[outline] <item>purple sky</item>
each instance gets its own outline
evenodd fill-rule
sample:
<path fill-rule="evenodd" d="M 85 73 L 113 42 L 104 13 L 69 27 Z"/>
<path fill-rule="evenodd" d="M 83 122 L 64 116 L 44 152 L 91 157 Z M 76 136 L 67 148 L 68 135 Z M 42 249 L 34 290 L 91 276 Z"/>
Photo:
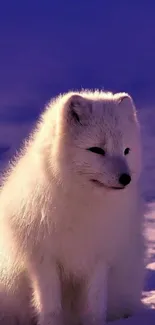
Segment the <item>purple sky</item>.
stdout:
<path fill-rule="evenodd" d="M 155 0 L 132 0 L 128 1 L 122 0 L 50 0 L 36 0 L 30 1 L 8 0 L 1 1 L 0 8 L 0 121 L 9 122 L 30 121 L 37 117 L 49 99 L 61 92 L 82 87 L 104 88 L 116 91 L 130 91 L 137 101 L 154 101 L 155 83 Z"/>

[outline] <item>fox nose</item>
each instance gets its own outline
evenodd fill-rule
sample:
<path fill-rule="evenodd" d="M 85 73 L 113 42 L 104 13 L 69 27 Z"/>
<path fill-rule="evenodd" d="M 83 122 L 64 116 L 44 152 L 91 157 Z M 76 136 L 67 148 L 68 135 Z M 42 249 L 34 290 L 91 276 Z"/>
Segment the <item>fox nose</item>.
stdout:
<path fill-rule="evenodd" d="M 129 174 L 123 173 L 125 174 L 121 174 L 121 176 L 119 178 L 119 183 L 124 186 L 128 185 L 131 181 L 131 178 Z"/>

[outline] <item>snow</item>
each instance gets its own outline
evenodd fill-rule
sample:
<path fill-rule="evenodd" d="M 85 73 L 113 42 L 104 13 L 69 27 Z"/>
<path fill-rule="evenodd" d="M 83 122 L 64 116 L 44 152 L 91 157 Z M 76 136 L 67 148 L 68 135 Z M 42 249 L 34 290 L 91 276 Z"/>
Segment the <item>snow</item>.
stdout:
<path fill-rule="evenodd" d="M 142 177 L 142 192 L 148 207 L 145 220 L 146 237 L 147 241 L 148 248 L 147 263 L 147 271 L 142 298 L 147 307 L 146 311 L 141 314 L 125 319 L 118 320 L 109 324 L 118 325 L 155 325 L 155 152 L 154 148 L 155 144 L 155 109 L 152 107 L 139 108 L 139 116 L 141 124 L 143 144 L 143 149 L 144 171 Z M 5 140 L 4 144 L 2 140 L 0 143 L 0 147 L 10 147 L 10 151 L 4 152 L 0 151 L 0 173 L 7 164 L 8 161 L 18 148 L 22 141 L 29 132 L 32 126 L 28 123 L 18 124 L 13 123 L 5 124 L 0 125 L 0 138 Z"/>
<path fill-rule="evenodd" d="M 112 325 L 154 325 L 155 323 L 155 311 L 152 309 L 151 309 L 145 313 L 140 315 L 136 315 L 136 316 L 126 319 L 123 320 L 123 319 L 109 323 L 109 325 L 111 324 Z"/>

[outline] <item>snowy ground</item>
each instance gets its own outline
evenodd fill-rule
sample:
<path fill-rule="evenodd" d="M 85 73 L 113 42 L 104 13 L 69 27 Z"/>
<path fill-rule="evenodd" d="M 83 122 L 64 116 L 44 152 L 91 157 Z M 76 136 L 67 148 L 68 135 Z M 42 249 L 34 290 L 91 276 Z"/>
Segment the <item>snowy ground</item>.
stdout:
<path fill-rule="evenodd" d="M 142 126 L 143 147 L 144 157 L 144 171 L 142 179 L 142 191 L 145 199 L 148 204 L 149 209 L 146 216 L 146 236 L 148 244 L 148 260 L 146 282 L 144 286 L 143 299 L 146 304 L 150 307 L 149 311 L 142 315 L 138 315 L 130 318 L 113 322 L 113 324 L 118 325 L 155 325 L 155 108 L 151 107 L 149 108 L 142 108 L 139 112 L 140 121 Z M 15 152 L 16 148 L 20 145 L 21 141 L 28 133 L 33 125 L 27 124 L 4 124 L 0 126 L 0 147 L 4 145 L 10 146 L 10 150 L 4 154 L 0 152 L 0 172 L 2 171 L 7 162 Z"/>

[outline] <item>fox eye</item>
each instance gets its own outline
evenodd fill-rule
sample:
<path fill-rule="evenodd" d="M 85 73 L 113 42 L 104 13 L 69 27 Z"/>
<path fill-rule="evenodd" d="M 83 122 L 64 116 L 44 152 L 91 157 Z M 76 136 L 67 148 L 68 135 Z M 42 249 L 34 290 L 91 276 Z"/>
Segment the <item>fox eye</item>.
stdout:
<path fill-rule="evenodd" d="M 124 151 L 124 155 L 128 155 L 130 151 L 130 148 L 126 148 Z"/>
<path fill-rule="evenodd" d="M 98 147 L 93 147 L 86 149 L 94 153 L 104 156 L 105 154 L 105 152 L 102 148 Z"/>

